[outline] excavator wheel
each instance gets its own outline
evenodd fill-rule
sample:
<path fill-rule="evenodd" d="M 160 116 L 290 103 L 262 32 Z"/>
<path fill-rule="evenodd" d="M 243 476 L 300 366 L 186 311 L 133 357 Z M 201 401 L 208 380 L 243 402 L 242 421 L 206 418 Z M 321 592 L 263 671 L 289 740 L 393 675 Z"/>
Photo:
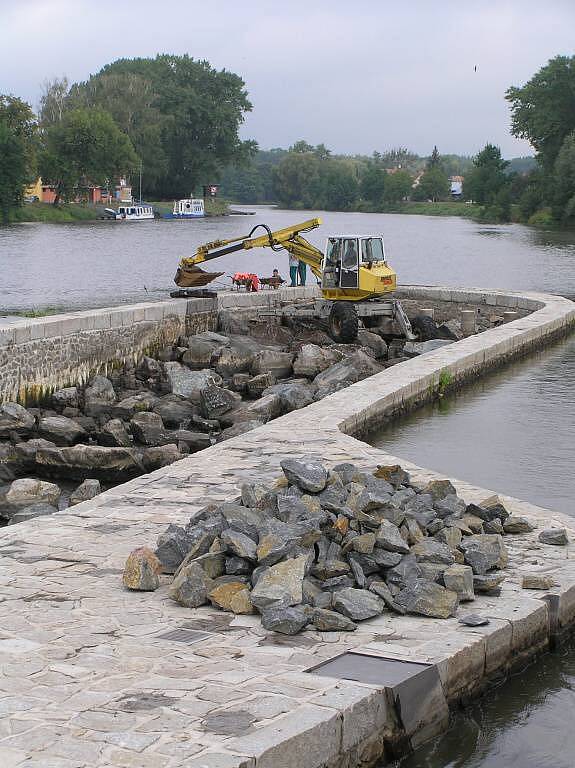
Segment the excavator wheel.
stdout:
<path fill-rule="evenodd" d="M 352 343 L 357 339 L 359 324 L 357 313 L 355 307 L 352 303 L 341 301 L 335 301 L 332 305 L 329 316 L 329 334 L 333 340 L 339 343 Z"/>

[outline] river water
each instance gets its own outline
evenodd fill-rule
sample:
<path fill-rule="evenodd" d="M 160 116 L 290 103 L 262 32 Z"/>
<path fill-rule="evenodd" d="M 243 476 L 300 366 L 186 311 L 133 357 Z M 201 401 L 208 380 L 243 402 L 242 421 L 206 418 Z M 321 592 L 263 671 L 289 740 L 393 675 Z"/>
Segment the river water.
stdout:
<path fill-rule="evenodd" d="M 395 454 L 420 464 L 575 516 L 575 485 L 573 435 L 575 424 L 575 336 L 570 337 L 519 361 L 389 427 L 370 441 Z M 98 222 L 66 225 L 28 224 L 0 227 L 0 314 L 48 307 L 87 308 L 168 297 L 179 257 L 192 254 L 198 243 L 248 233 L 255 224 L 266 223 L 274 230 L 319 214 L 312 212 L 286 212 L 263 207 L 247 208 L 256 214 L 190 222 L 157 221 L 137 223 Z M 539 290 L 575 298 L 575 232 L 544 232 L 516 225 L 479 225 L 464 219 L 393 215 L 320 213 L 325 226 L 306 235 L 322 249 L 327 234 L 384 234 L 388 259 L 404 283 Z M 548 654 L 457 717 L 449 733 L 400 762 L 402 768 L 572 768 L 575 764 L 575 729 L 571 728 L 575 709 L 575 646 L 571 644 L 558 653 Z M 213 264 L 228 275 L 221 280 L 229 285 L 229 273 L 249 270 L 265 276 L 275 267 L 287 275 L 287 256 L 266 251 L 230 255 Z"/>
<path fill-rule="evenodd" d="M 120 303 L 165 298 L 175 286 L 172 281 L 180 256 L 193 255 L 196 245 L 218 238 L 229 238 L 248 233 L 255 224 L 266 223 L 274 230 L 316 216 L 317 212 L 281 211 L 266 207 L 244 208 L 257 212 L 251 216 L 235 216 L 187 221 L 110 222 L 106 221 L 66 224 L 31 223 L 0 227 L 0 314 L 48 307 L 79 308 L 108 306 Z M 477 225 L 465 219 L 395 215 L 343 213 L 320 213 L 325 225 L 307 234 L 311 242 L 323 248 L 327 234 L 384 234 L 388 259 L 398 273 L 400 282 L 407 283 L 535 289 L 575 296 L 575 240 L 567 234 L 541 232 L 517 225 L 494 226 Z M 271 274 L 274 267 L 287 276 L 287 255 L 266 250 L 228 255 L 213 263 L 213 267 L 228 274 L 238 271 L 254 271 L 261 275 Z"/>

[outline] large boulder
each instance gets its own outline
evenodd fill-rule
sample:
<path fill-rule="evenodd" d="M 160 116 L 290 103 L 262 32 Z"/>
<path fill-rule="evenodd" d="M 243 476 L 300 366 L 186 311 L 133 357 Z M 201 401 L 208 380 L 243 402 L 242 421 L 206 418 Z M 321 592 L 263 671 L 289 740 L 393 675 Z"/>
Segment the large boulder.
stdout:
<path fill-rule="evenodd" d="M 38 425 L 38 431 L 41 437 L 46 439 L 60 446 L 72 445 L 87 438 L 87 434 L 83 427 L 74 420 L 63 416 L 48 416 L 40 419 Z"/>
<path fill-rule="evenodd" d="M 234 373 L 245 373 L 250 371 L 256 354 L 259 350 L 259 345 L 252 340 L 246 339 L 233 339 L 228 346 L 220 347 L 214 366 L 215 370 L 222 376 L 230 379 Z"/>
<path fill-rule="evenodd" d="M 359 330 L 357 338 L 357 342 L 362 345 L 371 356 L 378 360 L 387 358 L 387 345 L 383 338 L 377 334 L 366 330 Z"/>
<path fill-rule="evenodd" d="M 309 615 L 301 606 L 289 607 L 282 606 L 278 607 L 272 607 L 263 611 L 262 616 L 262 625 L 265 629 L 279 633 L 289 635 L 295 635 L 305 627 L 309 621 Z"/>
<path fill-rule="evenodd" d="M 101 493 L 102 489 L 98 479 L 90 478 L 85 480 L 74 490 L 70 496 L 69 502 L 70 506 L 89 500 Z"/>
<path fill-rule="evenodd" d="M 328 473 L 324 466 L 313 457 L 302 457 L 302 459 L 285 459 L 279 463 L 289 483 L 295 485 L 302 490 L 306 492 L 317 493 L 323 491 L 326 486 L 328 478 Z"/>
<path fill-rule="evenodd" d="M 365 589 L 348 588 L 350 587 L 336 591 L 333 600 L 333 606 L 335 610 L 353 621 L 362 621 L 373 617 L 382 614 L 385 608 L 383 600 L 373 593 Z"/>
<path fill-rule="evenodd" d="M 282 413 L 286 413 L 306 407 L 313 402 L 313 392 L 305 379 L 277 383 L 269 387 L 262 393 L 264 397 L 271 394 L 279 396 L 281 405 Z"/>
<path fill-rule="evenodd" d="M 333 365 L 317 375 L 313 381 L 316 388 L 316 399 L 320 399 L 374 374 L 381 372 L 382 368 L 373 358 L 361 351 L 359 351 L 339 362 Z"/>
<path fill-rule="evenodd" d="M 464 553 L 465 563 L 473 569 L 473 573 L 477 575 L 485 575 L 489 571 L 495 569 L 502 569 L 507 565 L 508 559 L 507 551 L 501 535 L 495 534 L 478 534 L 464 537 L 460 546 Z"/>
<path fill-rule="evenodd" d="M 111 419 L 104 424 L 97 437 L 100 444 L 105 446 L 120 447 L 130 447 L 132 444 L 132 440 L 125 427 L 123 422 L 119 419 Z"/>
<path fill-rule="evenodd" d="M 113 409 L 113 415 L 118 418 L 123 419 L 131 419 L 135 414 L 152 410 L 158 401 L 158 397 L 152 393 L 146 391 L 128 397 L 116 404 Z"/>
<path fill-rule="evenodd" d="M 152 412 L 141 412 L 134 415 L 130 422 L 130 429 L 135 439 L 140 443 L 147 446 L 156 446 L 165 444 L 171 441 L 165 431 L 163 421 L 159 414 Z"/>
<path fill-rule="evenodd" d="M 5 509 L 13 512 L 35 504 L 47 504 L 57 508 L 61 495 L 61 490 L 56 484 L 41 480 L 30 478 L 22 478 L 13 481 L 8 489 L 4 494 L 4 503 Z"/>
<path fill-rule="evenodd" d="M 49 443 L 35 447 L 35 462 L 47 472 L 61 476 L 83 479 L 87 477 L 96 477 L 117 481 L 143 473 L 145 469 L 142 462 L 142 456 L 140 452 L 132 448 L 98 446 L 81 444 L 62 448 Z"/>
<path fill-rule="evenodd" d="M 35 425 L 34 417 L 23 407 L 17 403 L 11 402 L 7 402 L 0 405 L 0 438 L 8 438 L 13 433 L 21 436 L 25 436 L 31 433 Z"/>
<path fill-rule="evenodd" d="M 448 618 L 455 615 L 458 603 L 458 592 L 446 589 L 438 584 L 423 578 L 418 578 L 410 585 L 405 588 L 395 596 L 394 601 L 399 607 L 409 613 L 436 618 Z"/>
<path fill-rule="evenodd" d="M 164 367 L 172 393 L 189 399 L 192 403 L 199 404 L 202 391 L 212 385 L 222 385 L 222 378 L 213 369 L 204 369 L 197 371 L 193 371 L 178 362 L 166 362 Z"/>
<path fill-rule="evenodd" d="M 163 423 L 170 428 L 179 428 L 192 418 L 195 412 L 195 406 L 187 399 L 180 395 L 168 394 L 159 399 L 154 405 L 152 410 L 161 416 Z"/>
<path fill-rule="evenodd" d="M 126 562 L 123 574 L 123 582 L 124 586 L 131 590 L 142 591 L 153 591 L 159 587 L 159 575 L 161 571 L 161 565 L 152 551 L 146 547 L 140 547 L 131 552 Z"/>
<path fill-rule="evenodd" d="M 288 607 L 301 603 L 303 598 L 302 586 L 307 562 L 307 556 L 302 556 L 281 562 L 268 568 L 262 573 L 250 595 L 251 602 L 260 612 L 272 607 Z"/>
<path fill-rule="evenodd" d="M 98 375 L 93 378 L 91 382 L 84 392 L 84 409 L 86 414 L 90 416 L 97 415 L 111 411 L 113 405 L 116 401 L 116 395 L 111 381 L 108 378 Z"/>
<path fill-rule="evenodd" d="M 282 414 L 282 402 L 279 394 L 270 393 L 251 403 L 235 410 L 230 413 L 229 416 L 233 423 L 258 421 L 264 423 L 274 419 Z"/>
<path fill-rule="evenodd" d="M 188 348 L 184 353 L 181 359 L 184 364 L 194 370 L 199 370 L 211 367 L 212 362 L 217 356 L 217 354 L 222 347 L 226 347 L 230 345 L 230 339 L 226 336 L 212 332 L 204 332 L 188 338 Z"/>
<path fill-rule="evenodd" d="M 76 386 L 64 388 L 55 391 L 51 397 L 52 406 L 57 410 L 62 410 L 68 407 L 77 408 L 79 405 L 79 394 L 78 389 Z"/>
<path fill-rule="evenodd" d="M 169 444 L 145 449 L 143 453 L 143 462 L 145 469 L 149 472 L 171 464 L 183 458 L 183 454 L 178 449 L 177 444 Z"/>
<path fill-rule="evenodd" d="M 235 393 L 227 389 L 219 387 L 214 384 L 204 388 L 200 393 L 200 410 L 203 417 L 209 419 L 216 419 L 229 411 L 237 405 L 241 401 L 241 397 Z"/>
<path fill-rule="evenodd" d="M 257 353 L 254 359 L 251 367 L 251 371 L 254 376 L 261 374 L 270 373 L 277 379 L 285 378 L 291 375 L 292 371 L 293 354 L 288 352 L 283 352 L 272 349 L 264 349 Z"/>
<path fill-rule="evenodd" d="M 313 379 L 320 373 L 341 360 L 342 358 L 342 353 L 336 350 L 324 349 L 316 344 L 304 344 L 293 362 L 293 370 L 295 375 Z"/>

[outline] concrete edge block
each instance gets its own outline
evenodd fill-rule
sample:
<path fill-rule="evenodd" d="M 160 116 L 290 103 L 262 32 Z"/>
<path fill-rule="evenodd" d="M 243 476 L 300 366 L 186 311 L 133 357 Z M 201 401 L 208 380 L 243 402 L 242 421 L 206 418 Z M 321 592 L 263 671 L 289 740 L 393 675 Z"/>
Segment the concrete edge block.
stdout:
<path fill-rule="evenodd" d="M 249 734 L 229 740 L 226 745 L 232 752 L 253 757 L 257 768 L 319 768 L 336 759 L 340 752 L 342 737 L 342 719 L 340 713 L 335 710 L 306 703 L 293 712 L 279 718 L 268 725 L 261 727 Z"/>

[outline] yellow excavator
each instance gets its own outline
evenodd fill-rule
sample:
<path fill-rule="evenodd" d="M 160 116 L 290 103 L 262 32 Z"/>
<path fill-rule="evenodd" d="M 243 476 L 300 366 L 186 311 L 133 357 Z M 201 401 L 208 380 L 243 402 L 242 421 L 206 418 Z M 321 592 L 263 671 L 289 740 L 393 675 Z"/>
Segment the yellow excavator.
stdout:
<path fill-rule="evenodd" d="M 205 285 L 224 273 L 207 273 L 197 265 L 234 252 L 269 246 L 273 251 L 285 250 L 309 267 L 317 279 L 323 297 L 281 308 L 282 316 L 327 320 L 331 338 L 340 343 L 352 343 L 357 337 L 360 318 L 365 327 L 378 327 L 382 336 L 389 339 L 414 339 L 410 323 L 399 301 L 387 297 L 396 290 L 396 273 L 386 262 L 383 238 L 379 236 L 328 236 L 325 254 L 303 237 L 302 233 L 309 232 L 322 224 L 318 217 L 274 232 L 264 224 L 256 225 L 248 235 L 210 242 L 198 247 L 194 256 L 181 259 L 174 281 L 182 289 L 194 289 Z M 185 296 L 194 295 L 192 290 L 176 292 L 172 295 Z M 258 228 L 264 228 L 265 234 L 253 236 Z"/>

